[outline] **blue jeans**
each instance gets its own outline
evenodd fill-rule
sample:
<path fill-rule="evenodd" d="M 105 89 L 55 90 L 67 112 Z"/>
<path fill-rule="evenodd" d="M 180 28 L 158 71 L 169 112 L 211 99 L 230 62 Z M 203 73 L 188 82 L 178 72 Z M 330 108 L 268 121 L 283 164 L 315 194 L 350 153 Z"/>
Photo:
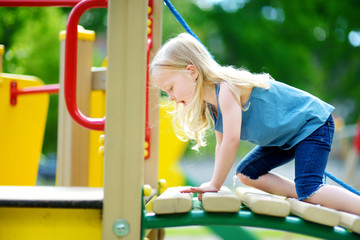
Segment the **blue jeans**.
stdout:
<path fill-rule="evenodd" d="M 295 159 L 295 183 L 297 195 L 299 200 L 305 200 L 315 193 L 323 184 L 323 176 L 326 166 L 333 138 L 335 125 L 331 115 L 326 122 L 326 123 L 313 132 L 313 133 L 289 150 L 284 150 L 279 147 L 267 147 L 257 146 L 250 152 L 249 152 L 239 164 L 236 171 L 254 180 L 267 173 L 271 170 L 288 162 Z"/>

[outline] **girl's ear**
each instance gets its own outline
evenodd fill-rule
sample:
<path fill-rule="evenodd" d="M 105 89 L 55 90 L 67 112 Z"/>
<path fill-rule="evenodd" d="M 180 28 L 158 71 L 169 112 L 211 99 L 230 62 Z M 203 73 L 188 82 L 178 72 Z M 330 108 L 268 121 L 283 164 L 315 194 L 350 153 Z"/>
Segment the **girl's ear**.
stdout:
<path fill-rule="evenodd" d="M 197 69 L 194 65 L 190 64 L 188 65 L 187 65 L 186 69 L 188 72 L 189 70 L 192 78 L 193 78 L 194 82 L 196 81 L 199 75 L 199 74 Z"/>

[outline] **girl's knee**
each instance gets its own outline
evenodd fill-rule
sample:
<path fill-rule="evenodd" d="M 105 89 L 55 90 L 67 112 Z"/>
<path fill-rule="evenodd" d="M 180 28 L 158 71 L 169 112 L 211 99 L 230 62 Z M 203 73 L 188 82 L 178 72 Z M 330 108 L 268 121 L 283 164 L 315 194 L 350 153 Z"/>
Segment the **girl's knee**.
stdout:
<path fill-rule="evenodd" d="M 247 176 L 239 172 L 235 175 L 237 175 L 237 177 L 241 183 L 245 184 L 243 185 L 252 186 L 254 182 L 255 181 L 257 180 L 254 180 Z"/>
<path fill-rule="evenodd" d="M 298 198 L 301 201 L 307 201 L 311 202 L 310 198 L 318 192 L 324 185 L 322 181 L 322 177 L 320 176 L 317 177 L 313 176 L 311 177 L 299 177 L 295 178 L 295 185 Z"/>

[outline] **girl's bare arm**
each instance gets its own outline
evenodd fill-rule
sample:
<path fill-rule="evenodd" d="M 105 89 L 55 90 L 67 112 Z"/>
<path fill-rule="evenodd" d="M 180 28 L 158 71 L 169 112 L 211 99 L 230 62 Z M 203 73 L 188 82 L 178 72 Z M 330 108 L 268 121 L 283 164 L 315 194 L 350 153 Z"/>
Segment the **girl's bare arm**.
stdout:
<path fill-rule="evenodd" d="M 219 101 L 222 112 L 223 120 L 223 134 L 216 132 L 217 145 L 215 152 L 215 164 L 213 174 L 210 182 L 203 184 L 199 187 L 193 187 L 189 189 L 184 190 L 183 192 L 192 192 L 200 194 L 206 192 L 215 192 L 219 190 L 223 184 L 230 170 L 235 159 L 238 147 L 240 141 L 241 121 L 242 114 L 241 109 L 238 103 L 231 92 L 229 88 L 224 84 L 222 84 L 220 91 Z"/>
<path fill-rule="evenodd" d="M 241 128 L 242 112 L 241 108 L 230 90 L 226 85 L 227 84 L 222 84 L 220 90 L 219 97 L 219 101 L 220 107 L 222 111 L 223 123 L 223 132 L 220 146 L 217 146 L 218 150 L 217 148 L 215 159 L 215 165 L 213 174 L 212 178 L 210 182 L 212 186 L 217 187 L 215 188 L 220 189 L 224 182 L 231 168 L 236 156 L 240 139 Z"/>

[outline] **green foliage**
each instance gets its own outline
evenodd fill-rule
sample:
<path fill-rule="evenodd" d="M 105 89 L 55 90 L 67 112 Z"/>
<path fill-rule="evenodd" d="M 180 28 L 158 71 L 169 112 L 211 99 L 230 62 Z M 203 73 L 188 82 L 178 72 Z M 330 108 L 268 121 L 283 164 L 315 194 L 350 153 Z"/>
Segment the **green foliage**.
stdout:
<path fill-rule="evenodd" d="M 59 31 L 65 28 L 66 24 L 60 11 L 56 8 L 11 8 L 11 14 L 5 11 L 6 15 L 14 17 L 19 23 L 13 25 L 13 33 L 8 37 L 10 37 L 9 41 L 5 41 L 6 47 L 6 51 L 4 65 L 4 71 L 13 73 L 22 74 L 33 75 L 38 77 L 46 83 L 54 83 L 58 82 L 59 68 Z M 0 8 L 1 11 L 5 10 Z"/>
<path fill-rule="evenodd" d="M 191 1 L 173 0 L 173 4 L 199 38 L 210 51 L 218 62 L 224 65 L 232 65 L 246 68 L 253 72 L 268 72 L 276 79 L 309 92 L 336 106 L 335 114 L 344 118 L 349 123 L 355 122 L 359 115 L 360 97 L 360 85 L 358 81 L 360 74 L 360 47 L 351 45 L 348 40 L 349 31 L 359 31 L 358 21 L 360 2 L 355 0 L 349 1 L 332 1 L 316 0 L 298 1 L 276 0 L 253 0 L 215 1 L 195 0 Z M 163 41 L 185 31 L 166 7 L 164 5 L 163 20 Z M 206 149 L 200 150 L 202 154 L 212 155 L 215 144 L 215 138 L 210 134 L 208 141 L 209 145 Z M 239 152 L 250 148 L 242 142 Z M 186 154 L 197 154 L 188 150 Z"/>
<path fill-rule="evenodd" d="M 276 0 L 256 0 L 212 1 L 196 0 L 190 1 L 172 0 L 173 4 L 201 40 L 221 64 L 247 68 L 253 72 L 268 72 L 276 79 L 309 92 L 337 106 L 336 113 L 345 118 L 349 122 L 354 122 L 359 115 L 360 93 L 360 86 L 357 82 L 360 75 L 359 61 L 360 47 L 352 46 L 348 40 L 348 34 L 352 31 L 359 31 L 358 17 L 360 6 L 360 1 L 332 1 L 316 0 L 298 1 Z M 184 31 L 166 7 L 164 7 L 164 40 Z M 350 106 L 344 102 L 351 102 Z"/>

